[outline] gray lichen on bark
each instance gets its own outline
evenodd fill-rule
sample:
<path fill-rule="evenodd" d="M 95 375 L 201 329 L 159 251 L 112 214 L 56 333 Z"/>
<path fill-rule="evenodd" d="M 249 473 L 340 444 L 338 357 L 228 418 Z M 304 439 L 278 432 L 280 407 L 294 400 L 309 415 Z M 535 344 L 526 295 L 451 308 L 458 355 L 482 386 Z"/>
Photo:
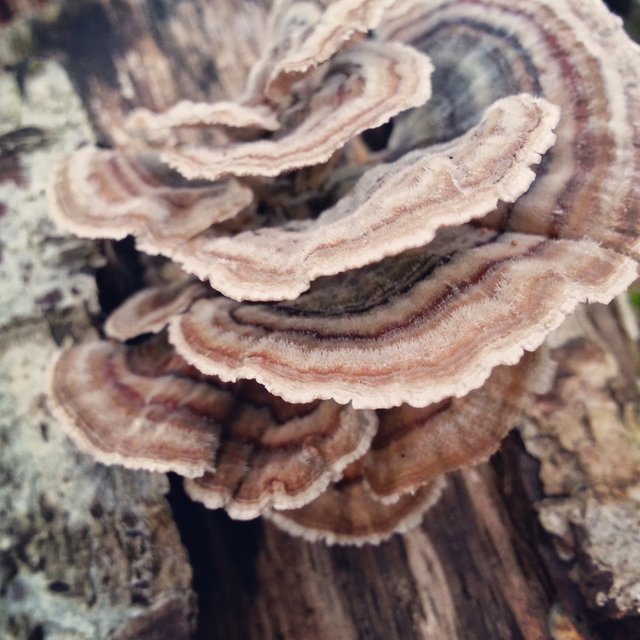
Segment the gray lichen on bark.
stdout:
<path fill-rule="evenodd" d="M 634 366 L 636 354 L 632 336 L 625 344 L 616 345 L 616 337 L 621 343 L 624 335 L 610 326 L 612 315 L 604 306 L 582 307 L 547 340 L 559 365 L 553 389 L 538 400 L 524 422 L 521 431 L 527 451 L 539 461 L 544 497 L 535 504 L 542 526 L 551 534 L 560 557 L 571 564 L 570 576 L 577 583 L 589 605 L 615 617 L 640 613 L 640 424 L 638 420 L 638 392 Z"/>
<path fill-rule="evenodd" d="M 47 366 L 60 341 L 91 331 L 89 313 L 97 309 L 94 277 L 87 272 L 87 263 L 94 253 L 90 245 L 57 232 L 46 214 L 45 181 L 53 163 L 80 143 L 92 139 L 86 116 L 61 66 L 47 61 L 27 76 L 23 95 L 11 74 L 0 74 L 0 279 L 2 283 L 0 311 L 0 635 L 4 640 L 43 637 L 52 640 L 121 638 L 188 638 L 193 608 L 190 565 L 164 496 L 168 490 L 167 477 L 100 466 L 79 452 L 67 441 L 47 411 L 44 392 Z"/>

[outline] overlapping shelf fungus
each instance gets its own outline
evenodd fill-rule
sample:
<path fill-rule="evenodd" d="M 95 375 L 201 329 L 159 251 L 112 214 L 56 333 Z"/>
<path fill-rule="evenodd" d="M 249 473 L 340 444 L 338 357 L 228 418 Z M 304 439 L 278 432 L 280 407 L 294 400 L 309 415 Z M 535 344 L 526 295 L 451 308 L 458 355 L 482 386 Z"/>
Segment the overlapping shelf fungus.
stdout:
<path fill-rule="evenodd" d="M 51 369 L 49 400 L 57 419 L 80 448 L 104 463 L 182 474 L 191 497 L 241 520 L 264 515 L 292 533 L 338 543 L 376 542 L 416 524 L 442 491 L 444 473 L 490 457 L 549 371 L 540 349 L 547 335 L 582 301 L 608 302 L 636 279 L 640 225 L 640 54 L 600 0 L 353 0 L 276 1 L 271 7 L 252 4 L 246 20 L 262 38 L 241 92 L 211 104 L 184 100 L 163 113 L 137 108 L 127 120 L 127 141 L 113 149 L 82 147 L 53 171 L 49 193 L 51 214 L 61 227 L 87 238 L 136 238 L 137 249 L 179 266 L 164 283 L 138 292 L 113 313 L 104 327 L 109 340 L 82 343 L 61 353 Z M 232 30 L 224 47 L 238 46 Z"/>

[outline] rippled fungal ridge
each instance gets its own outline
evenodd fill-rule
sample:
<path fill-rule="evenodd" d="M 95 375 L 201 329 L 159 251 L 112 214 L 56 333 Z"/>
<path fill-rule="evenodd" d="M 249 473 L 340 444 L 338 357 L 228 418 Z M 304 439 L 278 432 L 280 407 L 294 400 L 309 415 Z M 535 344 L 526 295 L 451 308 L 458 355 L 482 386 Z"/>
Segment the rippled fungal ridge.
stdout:
<path fill-rule="evenodd" d="M 139 250 L 179 267 L 162 271 L 174 275 L 124 301 L 105 323 L 106 340 L 78 345 L 59 353 L 49 372 L 49 403 L 58 421 L 80 449 L 104 463 L 182 474 L 188 495 L 211 508 L 223 508 L 236 519 L 264 516 L 293 534 L 337 544 L 375 543 L 417 524 L 445 488 L 444 473 L 488 459 L 535 393 L 543 391 L 553 371 L 544 351 L 545 338 L 583 301 L 609 302 L 636 278 L 640 244 L 640 52 L 600 0 L 276 0 L 265 18 L 262 46 L 241 92 L 215 104 L 183 100 L 162 113 L 135 108 L 126 123 L 130 141 L 114 149 L 82 148 L 54 168 L 49 187 L 50 214 L 62 228 L 90 239 L 134 237 Z M 365 132 L 387 123 L 381 144 L 372 149 Z"/>

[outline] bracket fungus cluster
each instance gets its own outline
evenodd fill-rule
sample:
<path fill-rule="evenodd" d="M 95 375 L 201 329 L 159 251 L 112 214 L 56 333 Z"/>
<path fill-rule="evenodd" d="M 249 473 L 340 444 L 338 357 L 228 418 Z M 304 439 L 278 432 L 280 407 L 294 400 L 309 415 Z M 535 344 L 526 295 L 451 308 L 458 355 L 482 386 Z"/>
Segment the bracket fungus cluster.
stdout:
<path fill-rule="evenodd" d="M 491 455 L 549 369 L 540 351 L 546 337 L 581 301 L 609 302 L 636 278 L 640 244 L 640 54 L 600 0 L 313 0 L 276 0 L 267 17 L 263 45 L 241 94 L 213 104 L 184 101 L 164 112 L 136 109 L 127 122 L 129 142 L 113 150 L 83 147 L 54 170 L 49 190 L 51 214 L 64 229 L 89 238 L 135 237 L 139 250 L 179 264 L 182 276 L 134 295 L 112 314 L 104 327 L 109 340 L 78 345 L 61 353 L 51 369 L 50 403 L 62 426 L 81 449 L 103 462 L 181 474 L 191 497 L 242 520 L 264 515 L 292 533 L 342 544 L 379 541 L 416 523 L 441 492 L 443 473 L 481 461 Z M 373 150 L 362 133 L 388 122 L 384 144 Z"/>

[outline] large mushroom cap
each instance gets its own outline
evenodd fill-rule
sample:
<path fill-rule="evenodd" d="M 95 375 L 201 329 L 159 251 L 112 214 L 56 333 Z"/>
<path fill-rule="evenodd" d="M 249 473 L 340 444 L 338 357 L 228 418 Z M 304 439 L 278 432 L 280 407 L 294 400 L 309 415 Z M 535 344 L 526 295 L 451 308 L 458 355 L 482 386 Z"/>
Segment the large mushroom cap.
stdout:
<path fill-rule="evenodd" d="M 499 228 L 556 238 L 591 239 L 604 246 L 638 257 L 640 217 L 638 177 L 640 173 L 640 107 L 639 48 L 625 33 L 620 19 L 609 12 L 602 0 L 542 0 L 514 2 L 510 0 L 405 0 L 395 3 L 388 21 L 379 26 L 380 37 L 410 43 L 429 55 L 436 69 L 433 76 L 433 99 L 425 106 L 397 119 L 391 143 L 395 154 L 420 146 L 443 142 L 461 134 L 477 122 L 482 111 L 498 99 L 518 92 L 531 92 L 561 107 L 556 144 L 546 157 L 530 190 L 514 204 L 501 207 L 491 221 Z"/>
<path fill-rule="evenodd" d="M 232 401 L 228 393 L 200 380 L 189 378 L 191 367 L 162 342 L 158 340 L 133 348 L 108 342 L 91 342 L 63 351 L 54 362 L 50 374 L 49 404 L 62 427 L 80 449 L 106 464 L 121 464 L 128 467 L 156 471 L 175 471 L 186 477 L 195 477 L 213 469 L 222 419 Z"/>
<path fill-rule="evenodd" d="M 479 125 L 451 143 L 407 154 L 395 163 L 378 166 L 366 173 L 347 196 L 314 220 L 222 237 L 215 233 L 199 235 L 172 252 L 172 257 L 188 271 L 210 281 L 213 287 L 234 299 L 273 300 L 294 298 L 307 289 L 313 279 L 359 267 L 429 242 L 439 227 L 461 224 L 494 210 L 499 200 L 513 202 L 528 189 L 535 176 L 529 165 L 537 164 L 555 139 L 552 131 L 559 117 L 557 107 L 524 94 L 500 100 L 490 107 Z"/>
<path fill-rule="evenodd" d="M 170 339 L 181 355 L 199 369 L 227 380 L 253 378 L 290 402 L 306 402 L 319 398 L 330 398 L 362 408 L 384 408 L 406 403 L 419 408 L 451 396 L 459 397 L 482 385 L 495 365 L 517 363 L 525 350 L 534 350 L 577 304 L 586 300 L 607 302 L 637 278 L 636 262 L 588 241 L 553 240 L 525 234 L 500 233 L 481 228 L 459 227 L 442 230 L 431 244 L 362 269 L 320 280 L 296 301 L 276 304 L 252 304 L 235 302 L 223 297 L 199 301 L 170 324 Z"/>
<path fill-rule="evenodd" d="M 188 494 L 210 507 L 225 507 L 234 518 L 255 518 L 268 508 L 293 508 L 308 503 L 340 476 L 345 467 L 366 452 L 377 429 L 378 420 L 374 412 L 360 411 L 327 400 L 298 406 L 286 403 L 251 381 L 230 385 L 202 374 L 176 355 L 165 336 L 161 335 L 134 347 L 105 342 L 88 343 L 63 352 L 54 364 L 51 374 L 50 404 L 67 433 L 81 449 L 102 462 L 158 471 L 174 471 L 192 480 L 187 483 Z"/>
<path fill-rule="evenodd" d="M 202 178 L 213 180 L 230 175 L 275 176 L 287 171 L 324 162 L 350 139 L 367 129 L 381 125 L 401 111 L 423 104 L 429 98 L 431 65 L 427 57 L 412 48 L 395 43 L 361 42 L 337 54 L 328 64 L 323 83 L 307 96 L 303 104 L 294 104 L 280 119 L 289 124 L 285 133 L 271 139 L 232 144 L 221 148 L 187 147 L 167 150 L 161 154 L 162 159 L 188 178 Z"/>
<path fill-rule="evenodd" d="M 130 234 L 137 236 L 139 244 L 149 253 L 158 253 L 157 245 L 175 246 L 215 224 L 232 218 L 252 202 L 252 191 L 233 179 L 212 184 L 190 184 L 163 166 L 152 156 L 131 157 L 120 152 L 87 146 L 77 151 L 57 166 L 52 175 L 49 186 L 49 199 L 50 215 L 63 228 L 84 237 L 121 239 Z"/>

